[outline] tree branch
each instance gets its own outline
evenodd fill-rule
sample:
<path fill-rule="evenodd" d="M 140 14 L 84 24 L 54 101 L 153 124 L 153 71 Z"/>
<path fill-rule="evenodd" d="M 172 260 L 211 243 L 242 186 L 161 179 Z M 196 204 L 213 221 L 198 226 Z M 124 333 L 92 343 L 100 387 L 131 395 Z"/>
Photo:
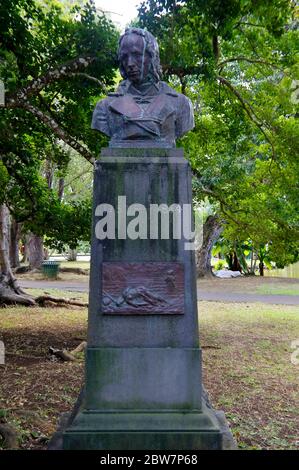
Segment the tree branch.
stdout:
<path fill-rule="evenodd" d="M 213 50 L 214 58 L 217 64 L 220 56 L 220 52 L 219 39 L 217 35 L 218 34 L 214 34 L 212 38 L 212 46 Z"/>
<path fill-rule="evenodd" d="M 20 102 L 18 107 L 20 107 L 28 111 L 41 121 L 48 127 L 63 141 L 75 150 L 80 154 L 87 160 L 92 164 L 95 162 L 95 158 L 93 154 L 84 146 L 71 137 L 66 131 L 62 129 L 56 121 L 43 112 L 26 101 Z"/>
<path fill-rule="evenodd" d="M 107 90 L 103 82 L 98 79 L 97 78 L 85 73 L 73 72 L 75 73 L 70 73 L 69 76 L 77 77 L 75 76 L 77 76 L 88 79 L 88 80 L 92 81 L 101 87 L 102 87 L 104 92 L 105 92 L 106 94 Z"/>
<path fill-rule="evenodd" d="M 187 75 L 198 75 L 204 72 L 205 68 L 203 65 L 196 66 L 192 67 L 180 67 L 172 66 L 168 64 L 164 64 L 166 65 L 163 65 L 163 73 L 166 74 L 171 75 L 175 75 L 179 77 L 184 77 Z"/>
<path fill-rule="evenodd" d="M 270 67 L 275 68 L 281 70 L 279 67 L 274 64 L 271 63 L 263 60 L 245 57 L 246 56 L 237 56 L 225 60 L 221 62 L 218 64 L 219 68 L 221 68 L 228 63 L 239 61 L 243 61 L 251 63 L 256 63 L 260 64 L 267 65 Z"/>
<path fill-rule="evenodd" d="M 41 105 L 44 107 L 51 117 L 55 120 L 56 118 L 55 114 L 52 110 L 51 107 L 40 93 L 37 94 L 39 95 L 37 95 Z"/>
<path fill-rule="evenodd" d="M 263 124 L 256 115 L 251 105 L 243 98 L 239 92 L 228 80 L 221 76 L 217 76 L 218 80 L 230 90 L 238 99 L 241 105 L 249 117 L 260 130 L 263 134 L 266 140 L 270 145 L 272 150 L 272 159 L 275 159 L 275 149 L 273 144 L 271 140 L 268 136 L 263 128 Z"/>
<path fill-rule="evenodd" d="M 96 58 L 88 56 L 86 57 L 80 57 L 61 65 L 61 66 L 51 70 L 41 77 L 36 79 L 32 80 L 30 84 L 24 87 L 15 94 L 10 97 L 9 95 L 6 97 L 12 108 L 14 103 L 16 108 L 17 102 L 25 100 L 29 97 L 33 95 L 37 95 L 41 90 L 51 83 L 55 82 L 70 75 L 75 72 L 79 70 L 88 66 L 96 60 Z"/>
<path fill-rule="evenodd" d="M 249 224 L 242 222 L 231 215 L 225 208 L 226 207 L 229 211 L 234 212 L 228 203 L 220 196 L 210 189 L 203 186 L 201 186 L 200 190 L 205 194 L 211 196 L 219 202 L 222 213 L 229 219 L 233 221 L 236 225 L 242 225 L 245 229 L 247 228 Z"/>
<path fill-rule="evenodd" d="M 65 183 L 64 185 L 64 189 L 71 185 L 74 181 L 88 174 L 91 174 L 92 172 L 92 170 L 85 170 L 78 175 L 71 179 L 71 181 Z"/>
<path fill-rule="evenodd" d="M 255 27 L 265 29 L 267 28 L 263 25 L 256 24 L 249 22 L 239 21 L 234 27 L 234 29 L 239 27 L 241 25 Z"/>

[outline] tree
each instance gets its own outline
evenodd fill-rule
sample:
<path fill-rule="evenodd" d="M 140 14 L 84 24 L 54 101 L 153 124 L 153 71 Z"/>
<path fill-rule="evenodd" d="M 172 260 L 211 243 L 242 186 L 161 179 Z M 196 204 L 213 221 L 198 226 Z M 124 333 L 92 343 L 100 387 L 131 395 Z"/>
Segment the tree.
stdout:
<path fill-rule="evenodd" d="M 61 201 L 72 209 L 73 219 L 64 224 L 64 238 L 65 246 L 62 247 L 59 239 L 55 240 L 55 235 L 45 241 L 53 248 L 53 241 L 55 248 L 68 253 L 68 260 L 74 260 L 77 253 L 76 249 L 79 241 L 90 244 L 91 234 L 90 232 L 92 213 L 91 214 L 93 182 L 93 167 L 86 161 L 82 161 L 82 157 L 75 152 L 71 150 L 69 162 L 64 172 L 57 172 L 53 179 L 53 187 L 60 195 Z M 63 191 L 61 192 L 62 187 L 61 183 L 63 179 Z M 58 233 L 57 236 L 62 237 Z"/>
<path fill-rule="evenodd" d="M 23 291 L 18 285 L 12 273 L 10 266 L 8 255 L 8 250 L 9 236 L 8 231 L 9 223 L 8 225 L 9 214 L 7 208 L 4 204 L 0 204 L 0 231 L 1 235 L 0 240 L 0 264 L 1 268 L 0 277 L 0 304 L 12 303 L 17 302 L 26 305 L 32 305 L 35 303 L 34 300 L 27 295 Z"/>
<path fill-rule="evenodd" d="M 214 244 L 218 239 L 220 235 L 223 230 L 223 225 L 220 220 L 218 216 L 214 214 L 208 216 L 203 226 L 203 239 L 201 248 L 196 252 L 196 259 L 197 277 L 212 277 L 213 275 L 211 265 L 211 261 L 212 249 Z"/>
<path fill-rule="evenodd" d="M 281 264 L 295 261 L 298 255 L 298 158 L 299 135 L 297 121 L 297 106 L 293 88 L 298 66 L 295 54 L 298 35 L 297 11 L 295 2 L 287 0 L 269 0 L 265 2 L 246 0 L 220 0 L 156 1 L 148 0 L 139 7 L 139 19 L 141 26 L 146 26 L 160 38 L 162 63 L 165 75 L 193 100 L 195 108 L 196 128 L 181 140 L 193 168 L 195 198 L 202 201 L 207 195 L 217 209 L 219 217 L 226 222 L 223 235 L 230 240 L 242 243 L 250 238 L 257 253 L 262 246 L 267 246 L 273 260 Z"/>
<path fill-rule="evenodd" d="M 16 221 L 27 223 L 27 230 L 32 230 L 37 235 L 42 235 L 49 230 L 51 236 L 56 230 L 52 223 L 65 218 L 69 220 L 77 208 L 61 204 L 59 198 L 48 186 L 41 173 L 42 164 L 50 154 L 60 169 L 67 164 L 67 154 L 61 146 L 62 141 L 92 164 L 105 139 L 94 135 L 90 129 L 91 112 L 97 99 L 114 80 L 115 53 L 118 35 L 114 27 L 102 13 L 98 14 L 92 2 L 87 2 L 84 6 L 62 7 L 55 1 L 42 2 L 35 0 L 4 0 L 0 13 L 0 76 L 5 85 L 5 103 L 0 112 L 0 178 L 5 182 L 0 187 L 0 199 L 7 204 Z M 6 269 L 9 257 L 1 257 L 1 286 L 12 291 L 12 301 L 16 300 L 18 289 L 10 268 Z M 4 232 L 0 232 L 1 245 L 7 249 Z M 6 302 L 10 300 L 6 294 Z"/>

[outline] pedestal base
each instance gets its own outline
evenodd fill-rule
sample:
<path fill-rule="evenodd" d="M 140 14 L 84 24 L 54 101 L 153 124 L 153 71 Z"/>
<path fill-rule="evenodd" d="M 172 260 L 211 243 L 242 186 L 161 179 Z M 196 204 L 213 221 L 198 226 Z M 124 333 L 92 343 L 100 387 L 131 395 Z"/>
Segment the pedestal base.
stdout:
<path fill-rule="evenodd" d="M 132 450 L 194 450 L 222 448 L 222 435 L 215 413 L 203 403 L 201 376 L 201 355 L 198 336 L 195 256 L 190 247 L 192 204 L 191 169 L 181 150 L 175 149 L 106 149 L 95 166 L 94 194 L 88 334 L 88 345 L 86 356 L 85 398 L 81 411 L 63 433 L 63 449 Z M 109 213 L 111 218 L 117 214 L 116 234 L 110 237 L 101 237 L 103 211 Z M 138 222 L 146 233 L 137 237 L 128 230 L 133 210 L 145 214 L 143 221 Z M 189 222 L 183 217 L 185 208 L 189 214 Z M 158 207 L 160 215 L 153 218 Z"/>
<path fill-rule="evenodd" d="M 63 438 L 63 449 L 147 450 L 221 449 L 221 434 L 218 421 L 212 409 L 201 403 L 201 381 L 200 372 L 201 352 L 199 348 L 88 348 L 86 355 L 87 362 L 86 375 L 86 394 L 82 412 L 78 414 L 71 425 L 65 432 Z"/>
<path fill-rule="evenodd" d="M 112 412 L 83 412 L 77 416 L 71 428 L 64 433 L 63 446 L 65 450 L 164 450 L 204 450 L 209 449 L 218 450 L 222 448 L 222 437 L 217 420 L 213 412 L 203 404 L 201 412 L 176 413 L 136 412 L 129 413 L 116 411 Z"/>

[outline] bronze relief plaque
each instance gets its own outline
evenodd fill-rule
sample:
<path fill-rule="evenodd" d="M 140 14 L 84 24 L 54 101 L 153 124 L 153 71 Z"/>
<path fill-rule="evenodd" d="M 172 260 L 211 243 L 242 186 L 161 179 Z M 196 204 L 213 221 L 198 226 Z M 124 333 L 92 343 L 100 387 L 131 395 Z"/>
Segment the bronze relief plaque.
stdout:
<path fill-rule="evenodd" d="M 102 287 L 102 313 L 107 314 L 144 315 L 151 314 L 184 314 L 184 264 L 177 262 L 146 262 L 140 263 L 134 262 L 130 263 L 122 262 L 103 262 Z"/>

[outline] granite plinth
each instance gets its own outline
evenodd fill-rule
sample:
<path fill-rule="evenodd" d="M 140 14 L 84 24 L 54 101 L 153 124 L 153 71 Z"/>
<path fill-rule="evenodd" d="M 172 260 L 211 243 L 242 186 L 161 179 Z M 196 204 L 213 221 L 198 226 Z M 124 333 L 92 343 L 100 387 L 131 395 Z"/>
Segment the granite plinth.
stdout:
<path fill-rule="evenodd" d="M 151 220 L 147 225 L 148 237 L 133 239 L 125 236 L 117 221 L 115 238 L 98 239 L 96 229 L 99 219 L 97 208 L 104 203 L 119 209 L 117 215 L 120 219 L 126 217 L 128 207 L 133 204 L 140 204 L 150 213 L 151 205 L 192 205 L 191 171 L 181 149 L 103 149 L 101 159 L 95 163 L 93 217 L 88 336 L 88 346 L 86 356 L 86 396 L 83 409 L 64 433 L 63 442 L 64 449 L 220 449 L 222 436 L 213 411 L 205 406 L 202 397 L 201 370 L 201 356 L 198 333 L 195 262 L 194 251 L 185 250 L 186 237 L 175 238 L 172 233 L 168 239 L 161 236 L 150 238 Z M 176 310 L 171 302 L 175 302 L 176 294 L 181 304 Z M 125 198 L 125 204 L 119 207 L 119 197 Z M 155 272 L 161 273 L 160 286 Z M 142 273 L 139 286 L 136 273 Z M 174 218 L 169 228 L 174 231 Z"/>

